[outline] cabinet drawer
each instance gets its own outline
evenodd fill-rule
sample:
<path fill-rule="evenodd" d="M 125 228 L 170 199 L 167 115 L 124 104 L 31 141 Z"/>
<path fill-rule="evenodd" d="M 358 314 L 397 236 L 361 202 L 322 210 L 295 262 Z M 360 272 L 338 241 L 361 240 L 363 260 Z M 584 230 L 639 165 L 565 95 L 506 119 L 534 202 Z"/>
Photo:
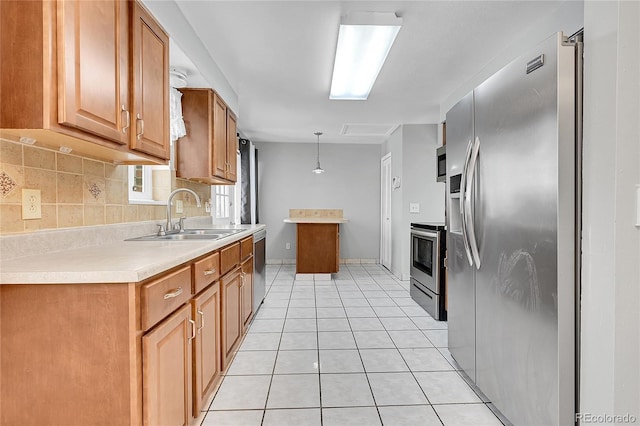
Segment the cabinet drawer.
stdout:
<path fill-rule="evenodd" d="M 244 260 L 246 259 L 253 254 L 253 236 L 250 236 L 240 241 L 241 249 L 240 247 L 241 259 Z"/>
<path fill-rule="evenodd" d="M 191 298 L 191 270 L 188 265 L 178 270 L 162 277 L 142 285 L 141 290 L 141 325 L 143 330 L 147 330 L 157 323 Z"/>
<path fill-rule="evenodd" d="M 193 267 L 194 277 L 193 275 L 194 290 L 194 294 L 198 293 L 220 277 L 220 254 L 217 252 L 198 261 L 194 262 Z"/>
<path fill-rule="evenodd" d="M 240 261 L 240 242 L 235 243 L 225 247 L 220 250 L 220 275 L 224 275 L 238 265 Z"/>

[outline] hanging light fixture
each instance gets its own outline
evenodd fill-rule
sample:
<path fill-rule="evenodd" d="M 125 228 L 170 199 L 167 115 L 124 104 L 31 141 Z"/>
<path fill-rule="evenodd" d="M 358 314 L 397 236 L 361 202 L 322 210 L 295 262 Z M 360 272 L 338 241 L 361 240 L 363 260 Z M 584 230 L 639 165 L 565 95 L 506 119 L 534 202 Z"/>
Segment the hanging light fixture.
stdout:
<path fill-rule="evenodd" d="M 316 132 L 314 133 L 317 137 L 317 163 L 316 168 L 312 170 L 312 172 L 317 174 L 324 173 L 325 170 L 321 168 L 320 164 L 319 155 L 319 143 L 320 136 L 324 133 L 320 132 Z"/>

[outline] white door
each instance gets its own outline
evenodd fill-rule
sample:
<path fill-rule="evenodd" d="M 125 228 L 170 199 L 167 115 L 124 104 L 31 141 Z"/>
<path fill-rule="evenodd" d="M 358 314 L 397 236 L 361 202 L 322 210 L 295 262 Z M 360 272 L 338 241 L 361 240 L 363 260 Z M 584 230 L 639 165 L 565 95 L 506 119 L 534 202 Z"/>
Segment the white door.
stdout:
<path fill-rule="evenodd" d="M 380 263 L 384 266 L 389 269 L 391 268 L 391 249 L 392 245 L 391 234 L 391 152 L 382 158 L 381 163 L 381 246 Z"/>

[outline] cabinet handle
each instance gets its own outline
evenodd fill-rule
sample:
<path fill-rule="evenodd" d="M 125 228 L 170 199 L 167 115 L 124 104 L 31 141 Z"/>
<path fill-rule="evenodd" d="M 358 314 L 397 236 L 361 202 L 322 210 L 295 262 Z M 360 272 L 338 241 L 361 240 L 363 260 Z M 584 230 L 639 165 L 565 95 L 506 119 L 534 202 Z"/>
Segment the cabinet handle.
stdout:
<path fill-rule="evenodd" d="M 204 314 L 201 310 L 197 310 L 197 312 L 201 317 L 201 325 L 197 330 L 198 334 L 200 334 L 200 331 L 204 328 L 205 324 Z"/>
<path fill-rule="evenodd" d="M 245 283 L 245 275 L 247 275 L 243 272 L 241 272 L 241 288 L 244 287 Z"/>
<path fill-rule="evenodd" d="M 122 104 L 121 107 L 121 111 L 125 112 L 126 114 L 126 125 L 122 128 L 122 132 L 125 133 L 130 126 L 130 113 L 126 108 L 124 104 Z"/>
<path fill-rule="evenodd" d="M 193 340 L 196 336 L 196 324 L 194 320 L 189 319 L 188 321 L 191 323 L 191 327 L 192 333 L 191 337 L 189 337 L 189 340 Z"/>
<path fill-rule="evenodd" d="M 140 140 L 141 139 L 143 134 L 144 134 L 144 121 L 141 116 L 139 112 L 136 117 L 137 117 L 137 122 L 141 123 L 140 124 L 141 132 L 136 135 L 138 140 Z"/>
<path fill-rule="evenodd" d="M 216 270 L 215 268 L 211 268 L 211 269 L 206 270 L 202 273 L 206 276 L 210 275 L 215 274 Z"/>
<path fill-rule="evenodd" d="M 183 293 L 183 291 L 182 287 L 178 287 L 178 288 L 172 290 L 168 292 L 164 295 L 164 298 L 165 300 L 177 297 L 178 296 Z"/>

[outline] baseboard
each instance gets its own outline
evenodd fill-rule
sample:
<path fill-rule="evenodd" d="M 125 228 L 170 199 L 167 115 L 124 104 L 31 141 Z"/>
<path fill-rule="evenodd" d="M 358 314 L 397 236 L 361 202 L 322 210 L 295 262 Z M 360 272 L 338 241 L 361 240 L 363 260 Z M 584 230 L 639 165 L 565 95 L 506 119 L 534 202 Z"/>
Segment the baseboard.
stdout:
<path fill-rule="evenodd" d="M 350 258 L 346 259 L 340 259 L 340 264 L 379 264 L 379 259 L 373 259 L 367 258 L 363 259 Z M 266 259 L 266 264 L 271 265 L 295 265 L 297 260 L 293 259 Z"/>

